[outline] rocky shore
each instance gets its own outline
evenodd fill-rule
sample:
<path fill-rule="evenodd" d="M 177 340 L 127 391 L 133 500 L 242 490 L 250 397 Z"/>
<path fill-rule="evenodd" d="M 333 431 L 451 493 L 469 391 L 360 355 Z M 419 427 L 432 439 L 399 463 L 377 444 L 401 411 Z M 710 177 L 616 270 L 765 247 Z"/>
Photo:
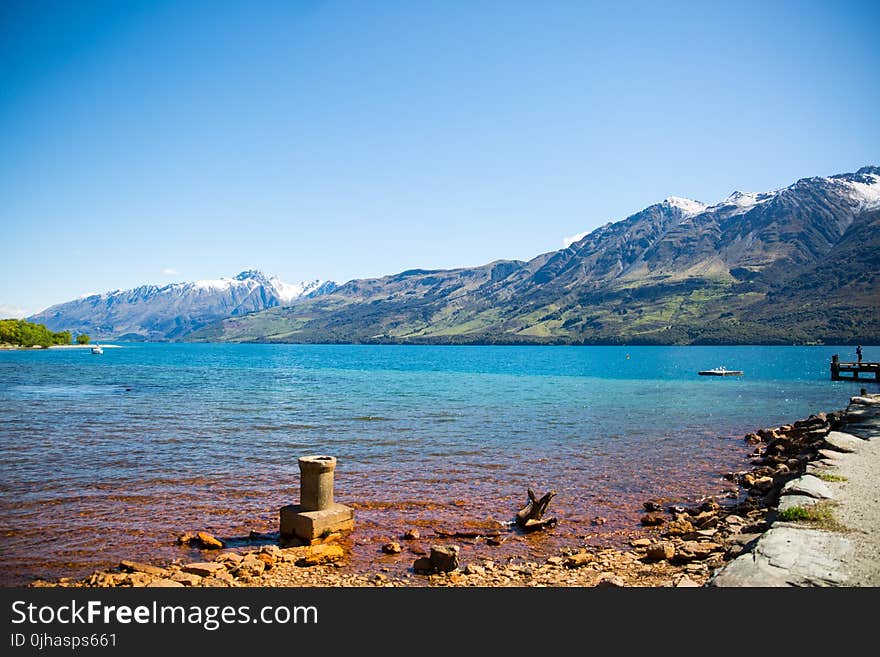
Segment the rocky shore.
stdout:
<path fill-rule="evenodd" d="M 31 586 L 104 587 L 281 587 L 420 586 L 679 587 L 807 584 L 818 585 L 876 585 L 872 575 L 866 579 L 844 574 L 850 553 L 843 519 L 859 517 L 850 505 L 836 517 L 831 486 L 844 485 L 849 480 L 832 469 L 842 467 L 839 459 L 859 453 L 857 443 L 880 434 L 880 394 L 854 398 L 847 410 L 815 415 L 791 424 L 759 430 L 743 438 L 753 449 L 749 469 L 723 475 L 741 491 L 737 498 L 710 498 L 693 507 L 669 505 L 660 500 L 645 500 L 641 524 L 649 536 L 631 539 L 627 549 L 585 543 L 571 546 L 540 562 L 504 555 L 503 540 L 466 533 L 450 537 L 448 532 L 422 537 L 417 530 L 403 530 L 380 549 L 379 554 L 412 564 L 404 575 L 393 575 L 378 557 L 375 573 L 352 573 L 346 566 L 350 537 L 333 533 L 308 545 L 283 546 L 271 543 L 243 551 L 224 550 L 220 540 L 204 534 L 185 534 L 180 540 L 200 542 L 205 561 L 157 565 L 123 560 L 116 569 L 97 572 L 81 580 L 36 581 Z M 798 569 L 797 558 L 773 552 L 779 532 L 799 531 L 817 558 L 815 577 L 799 578 L 790 574 Z M 462 563 L 460 546 L 494 539 L 499 544 L 496 558 Z M 854 560 L 871 553 L 877 538 L 873 528 L 880 515 L 871 502 L 869 538 L 862 540 Z M 850 472 L 860 472 L 850 463 Z"/>

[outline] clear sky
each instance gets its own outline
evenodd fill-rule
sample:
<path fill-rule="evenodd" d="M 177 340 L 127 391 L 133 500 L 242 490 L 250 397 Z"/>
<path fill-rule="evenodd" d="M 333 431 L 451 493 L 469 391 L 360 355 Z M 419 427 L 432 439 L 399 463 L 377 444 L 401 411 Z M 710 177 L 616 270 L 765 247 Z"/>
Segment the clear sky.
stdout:
<path fill-rule="evenodd" d="M 735 190 L 760 191 L 786 186 L 801 177 L 839 173 L 880 162 L 880 2 L 523 2 L 519 1 L 213 2 L 50 2 L 2 0 L 0 9 L 0 316 L 29 312 L 88 293 L 159 283 L 229 276 L 253 266 L 292 282 L 313 277 L 341 281 L 408 270 L 476 265 L 504 258 L 526 259 L 561 247 L 566 237 L 620 218 L 673 194 L 714 203 Z"/>

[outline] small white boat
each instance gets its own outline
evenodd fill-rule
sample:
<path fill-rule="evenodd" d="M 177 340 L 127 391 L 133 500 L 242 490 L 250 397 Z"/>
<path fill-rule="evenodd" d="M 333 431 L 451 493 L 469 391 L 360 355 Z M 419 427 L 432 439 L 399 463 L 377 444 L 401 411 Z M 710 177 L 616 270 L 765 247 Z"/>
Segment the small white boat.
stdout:
<path fill-rule="evenodd" d="M 740 376 L 744 374 L 744 372 L 739 370 L 728 370 L 723 366 L 709 370 L 699 371 L 698 374 L 704 376 Z"/>
<path fill-rule="evenodd" d="M 91 353 L 96 355 L 100 355 L 103 354 L 103 349 L 100 345 L 96 345 L 91 348 Z"/>

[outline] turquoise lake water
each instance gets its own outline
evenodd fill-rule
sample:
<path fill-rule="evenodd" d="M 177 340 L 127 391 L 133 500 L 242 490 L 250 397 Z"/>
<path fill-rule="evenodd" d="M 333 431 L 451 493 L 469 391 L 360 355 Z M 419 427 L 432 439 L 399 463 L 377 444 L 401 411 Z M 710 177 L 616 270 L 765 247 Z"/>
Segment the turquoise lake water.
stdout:
<path fill-rule="evenodd" d="M 557 531 L 539 538 L 515 536 L 509 543 L 526 556 L 548 553 L 589 537 L 614 541 L 638 529 L 642 501 L 651 497 L 688 501 L 731 488 L 721 475 L 748 465 L 743 433 L 844 407 L 861 386 L 878 392 L 876 383 L 830 382 L 829 363 L 832 353 L 852 360 L 853 347 L 532 347 L 128 344 L 95 357 L 86 350 L 0 351 L 0 457 L 2 461 L 1 584 L 20 584 L 36 577 L 80 576 L 134 554 L 147 561 L 189 557 L 173 541 L 183 529 L 206 529 L 227 538 L 277 530 L 277 507 L 298 500 L 297 456 L 320 453 L 337 456 L 336 499 L 356 507 L 353 567 L 373 569 L 379 545 L 408 529 L 456 528 L 508 521 L 525 500 L 525 488 L 559 491 L 549 511 L 561 518 Z M 721 366 L 745 371 L 744 377 L 700 377 L 696 371 Z M 412 565 L 408 555 L 384 558 L 392 569 Z M 867 347 L 865 360 L 878 360 L 878 348 Z M 598 515 L 609 520 L 598 528 L 589 522 Z"/>

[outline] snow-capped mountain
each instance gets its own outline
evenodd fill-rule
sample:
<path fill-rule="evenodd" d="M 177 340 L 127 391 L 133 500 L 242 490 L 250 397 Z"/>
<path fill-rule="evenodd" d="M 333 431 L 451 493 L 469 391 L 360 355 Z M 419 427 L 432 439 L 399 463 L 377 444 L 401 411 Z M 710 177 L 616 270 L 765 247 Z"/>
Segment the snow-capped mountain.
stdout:
<path fill-rule="evenodd" d="M 673 195 L 628 217 L 566 239 L 565 248 L 536 256 L 528 262 L 501 260 L 478 267 L 444 270 L 414 269 L 379 278 L 349 281 L 329 296 L 301 302 L 294 310 L 278 309 L 228 320 L 186 338 L 211 341 L 513 343 L 772 343 L 876 344 L 880 337 L 880 167 L 868 166 L 851 173 L 803 178 L 786 187 L 765 192 L 736 192 L 712 205 Z"/>
<path fill-rule="evenodd" d="M 69 330 L 75 334 L 84 332 L 97 339 L 120 338 L 147 340 L 177 339 L 205 325 L 224 319 L 274 307 L 291 305 L 299 300 L 327 294 L 337 288 L 334 282 L 315 280 L 290 284 L 256 270 L 243 271 L 233 278 L 208 279 L 161 286 L 151 285 L 93 295 L 53 306 L 28 319 L 43 324 L 55 331 Z"/>
<path fill-rule="evenodd" d="M 259 270 L 248 270 L 242 272 L 233 278 L 208 279 L 185 283 L 172 284 L 159 289 L 166 290 L 178 294 L 185 294 L 195 290 L 205 290 L 215 292 L 239 291 L 243 290 L 248 291 L 261 287 L 270 292 L 282 305 L 286 305 L 298 298 L 312 293 L 326 283 L 319 280 L 305 281 L 294 284 L 290 284 L 282 281 L 276 276 L 267 276 Z"/>
<path fill-rule="evenodd" d="M 680 212 L 681 216 L 685 217 L 697 215 L 706 210 L 707 205 L 695 200 L 674 196 L 669 196 L 662 203 L 671 208 L 677 208 Z"/>

